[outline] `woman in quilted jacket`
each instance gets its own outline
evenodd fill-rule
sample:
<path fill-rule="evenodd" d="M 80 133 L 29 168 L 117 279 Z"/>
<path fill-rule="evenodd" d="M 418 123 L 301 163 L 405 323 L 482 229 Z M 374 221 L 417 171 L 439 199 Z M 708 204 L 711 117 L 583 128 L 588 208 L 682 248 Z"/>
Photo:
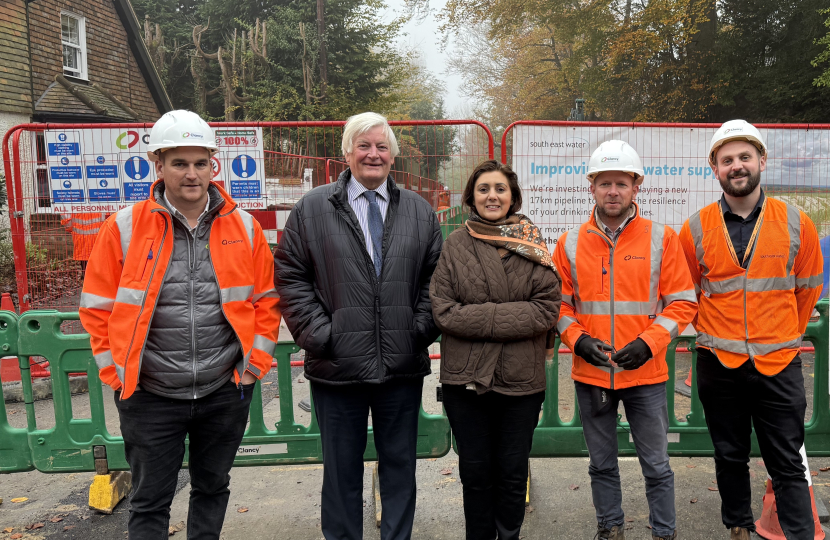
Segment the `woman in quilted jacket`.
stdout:
<path fill-rule="evenodd" d="M 560 280 L 539 230 L 526 216 L 518 213 L 523 199 L 515 171 L 493 159 L 480 164 L 471 175 L 464 190 L 463 202 L 470 210 L 470 219 L 447 238 L 429 289 L 435 322 L 442 332 L 440 377 L 444 404 L 456 441 L 463 492 L 467 540 L 518 540 L 523 519 L 529 454 L 533 435 L 545 395 L 545 358 L 553 342 L 561 301 Z"/>

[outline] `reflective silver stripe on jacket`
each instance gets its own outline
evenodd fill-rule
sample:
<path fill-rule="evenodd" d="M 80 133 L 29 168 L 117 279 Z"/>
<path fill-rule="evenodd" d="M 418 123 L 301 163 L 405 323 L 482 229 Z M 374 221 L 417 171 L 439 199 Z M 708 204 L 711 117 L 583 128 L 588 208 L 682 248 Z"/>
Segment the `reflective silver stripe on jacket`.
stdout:
<path fill-rule="evenodd" d="M 133 210 L 134 206 L 129 206 L 117 212 L 115 220 L 116 226 L 118 227 L 122 252 L 122 261 L 126 259 L 132 235 Z"/>
<path fill-rule="evenodd" d="M 244 225 L 248 238 L 250 248 L 253 250 L 254 242 L 254 220 L 253 216 L 249 213 L 241 209 L 237 208 L 236 212 L 237 211 Z"/>
<path fill-rule="evenodd" d="M 697 299 L 696 292 L 693 288 L 689 290 L 682 291 L 675 293 L 663 295 L 663 299 L 666 304 L 667 305 L 675 301 L 686 301 L 690 302 L 697 303 Z"/>
<path fill-rule="evenodd" d="M 279 294 L 277 292 L 275 288 L 273 288 L 254 295 L 251 301 L 255 303 L 263 298 L 279 298 Z"/>
<path fill-rule="evenodd" d="M 665 226 L 656 222 L 652 222 L 651 227 L 651 254 L 650 252 L 651 264 L 649 302 L 654 306 L 654 310 L 651 314 L 656 314 L 662 311 L 662 305 L 655 305 L 659 302 L 661 304 L 659 293 L 659 284 L 661 272 L 663 251 L 663 240 L 665 232 Z"/>
<path fill-rule="evenodd" d="M 571 317 L 567 316 L 561 316 L 557 323 L 557 329 L 561 335 L 563 334 L 567 328 L 573 324 L 577 323 L 577 320 Z"/>
<path fill-rule="evenodd" d="M 114 361 L 111 350 L 107 350 L 97 354 L 93 356 L 94 359 L 99 370 L 114 364 Z"/>
<path fill-rule="evenodd" d="M 250 297 L 254 289 L 253 284 L 248 286 L 244 286 L 230 287 L 221 289 L 221 298 L 223 304 L 235 301 L 245 301 Z"/>
<path fill-rule="evenodd" d="M 751 343 L 741 340 L 733 340 L 717 337 L 704 333 L 698 333 L 697 344 L 702 346 L 739 354 L 748 354 L 752 359 L 757 355 L 765 355 L 783 349 L 793 349 L 801 347 L 802 341 L 802 337 L 784 342 L 767 344 Z"/>
<path fill-rule="evenodd" d="M 801 223 L 800 216 L 800 211 L 795 207 L 787 203 L 787 225 L 789 236 L 789 254 L 786 269 L 786 274 L 790 276 L 794 264 L 794 260 L 800 248 L 800 241 L 801 243 L 800 232 Z"/>
<path fill-rule="evenodd" d="M 100 213 L 98 217 L 83 219 L 73 217 L 70 221 L 74 224 L 84 225 L 88 225 L 105 222 L 106 220 L 105 216 Z"/>
<path fill-rule="evenodd" d="M 704 251 L 702 243 L 703 237 L 702 224 L 700 216 L 700 210 L 690 217 L 688 222 L 694 245 L 696 258 L 701 268 L 701 275 L 706 276 L 709 274 L 710 270 L 704 261 Z"/>
<path fill-rule="evenodd" d="M 822 286 L 824 281 L 823 280 L 823 274 L 818 274 L 807 277 L 795 278 L 795 287 L 801 289 L 808 289 Z"/>
<path fill-rule="evenodd" d="M 577 227 L 569 232 L 567 236 L 564 248 L 566 256 L 570 266 L 570 271 L 572 282 L 573 296 L 578 302 L 579 294 L 576 258 L 576 253 L 579 234 L 581 227 Z M 575 304 L 570 304 L 575 307 Z"/>
<path fill-rule="evenodd" d="M 261 335 L 255 335 L 253 343 L 253 348 L 261 351 L 273 357 L 276 345 L 275 342 Z"/>
<path fill-rule="evenodd" d="M 673 320 L 668 318 L 661 315 L 655 319 L 655 324 L 660 325 L 669 332 L 671 339 L 676 338 L 679 334 L 679 327 L 677 323 Z"/>
<path fill-rule="evenodd" d="M 119 364 L 114 364 L 116 371 L 117 376 L 123 386 L 125 383 L 125 368 L 118 365 Z"/>
<path fill-rule="evenodd" d="M 117 293 L 116 302 L 139 306 L 142 305 L 145 291 L 140 289 L 134 289 L 123 287 L 119 287 Z"/>
<path fill-rule="evenodd" d="M 564 294 L 561 297 L 561 301 L 562 303 L 566 303 L 573 307 L 574 305 L 573 300 L 573 296 Z"/>
<path fill-rule="evenodd" d="M 92 229 L 88 230 L 84 229 L 73 229 L 72 233 L 76 235 L 81 235 L 79 236 L 88 235 L 94 236 L 99 233 L 99 229 Z"/>
<path fill-rule="evenodd" d="M 115 299 L 101 296 L 86 292 L 82 292 L 80 300 L 80 308 L 95 309 L 106 311 L 112 311 Z"/>

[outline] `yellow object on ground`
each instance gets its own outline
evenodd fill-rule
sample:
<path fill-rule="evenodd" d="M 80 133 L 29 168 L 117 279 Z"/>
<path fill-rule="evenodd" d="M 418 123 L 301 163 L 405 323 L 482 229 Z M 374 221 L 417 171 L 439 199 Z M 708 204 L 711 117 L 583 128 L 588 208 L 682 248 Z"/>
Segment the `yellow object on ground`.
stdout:
<path fill-rule="evenodd" d="M 127 494 L 131 488 L 131 473 L 124 471 L 120 471 L 104 475 L 96 475 L 90 487 L 89 496 L 89 507 L 94 510 L 107 514 L 111 514 L 117 505 Z"/>

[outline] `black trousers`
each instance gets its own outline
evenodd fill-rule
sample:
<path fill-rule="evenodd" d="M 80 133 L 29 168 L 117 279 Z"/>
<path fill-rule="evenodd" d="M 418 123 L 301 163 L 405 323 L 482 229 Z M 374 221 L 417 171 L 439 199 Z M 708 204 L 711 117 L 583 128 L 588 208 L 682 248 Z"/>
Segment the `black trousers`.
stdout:
<path fill-rule="evenodd" d="M 378 470 L 382 507 L 381 540 L 407 540 L 411 537 L 416 503 L 416 486 L 415 479 L 418 420 L 423 386 L 423 377 L 412 379 L 398 379 L 380 384 L 361 384 L 333 385 L 311 382 L 316 417 L 320 428 L 324 465 L 321 504 L 321 527 L 325 540 L 363 540 L 363 482 L 364 474 L 363 455 L 366 449 L 368 416 L 371 411 L 375 445 L 378 452 Z"/>
<path fill-rule="evenodd" d="M 760 374 L 750 360 L 734 370 L 724 367 L 713 353 L 705 349 L 698 349 L 697 372 L 698 391 L 715 449 L 716 476 L 722 503 L 722 521 L 727 528 L 740 527 L 755 530 L 751 506 L 751 492 L 748 466 L 751 443 L 750 436 L 754 427 L 766 468 L 772 479 L 778 510 L 779 523 L 789 540 L 811 540 L 815 537 L 810 494 L 800 450 L 804 442 L 804 419 L 806 400 L 800 355 L 796 356 L 784 370 L 772 377 Z"/>
<path fill-rule="evenodd" d="M 194 540 L 219 539 L 229 498 L 230 469 L 245 431 L 254 384 L 237 388 L 232 381 L 207 396 L 194 400 L 176 400 L 162 397 L 143 390 L 137 391 L 127 400 L 120 401 L 121 392 L 115 392 L 126 456 L 132 475 L 132 490 L 128 532 L 130 540 L 160 540 L 168 538 L 170 510 L 185 452 L 185 437 L 189 436 L 189 463 L 191 487 L 187 524 L 187 538 Z"/>
<path fill-rule="evenodd" d="M 525 502 L 528 473 L 528 462 L 534 432 L 545 395 L 544 391 L 526 396 L 511 396 L 490 392 L 480 395 L 462 385 L 443 384 L 443 401 L 456 441 L 456 447 L 459 457 L 459 469 L 463 490 L 463 501 L 467 540 L 518 540 L 525 513 Z"/>

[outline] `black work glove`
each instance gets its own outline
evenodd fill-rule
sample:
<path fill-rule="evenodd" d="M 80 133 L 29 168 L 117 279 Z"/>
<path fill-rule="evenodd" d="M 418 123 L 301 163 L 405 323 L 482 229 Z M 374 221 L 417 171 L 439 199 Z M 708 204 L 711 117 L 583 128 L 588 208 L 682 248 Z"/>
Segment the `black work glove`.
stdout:
<path fill-rule="evenodd" d="M 628 344 L 619 351 L 612 355 L 611 360 L 615 362 L 619 367 L 628 370 L 632 370 L 637 369 L 646 363 L 652 357 L 652 353 L 649 347 L 641 338 L 637 338 Z"/>
<path fill-rule="evenodd" d="M 577 341 L 574 346 L 574 353 L 590 364 L 599 367 L 611 367 L 609 360 L 608 352 L 615 352 L 612 346 L 588 335 L 584 333 Z"/>

